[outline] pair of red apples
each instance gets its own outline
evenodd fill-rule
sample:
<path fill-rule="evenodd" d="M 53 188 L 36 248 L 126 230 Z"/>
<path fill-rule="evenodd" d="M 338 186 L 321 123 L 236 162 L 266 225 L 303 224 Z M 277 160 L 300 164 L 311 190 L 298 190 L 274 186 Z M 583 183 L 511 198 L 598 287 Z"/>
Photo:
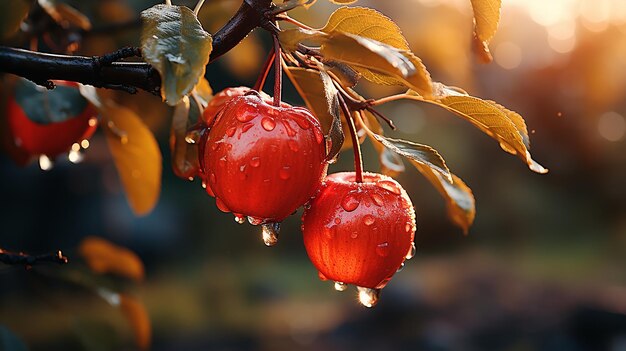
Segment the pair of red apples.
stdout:
<path fill-rule="evenodd" d="M 325 138 L 319 122 L 307 109 L 282 103 L 273 107 L 269 95 L 243 87 L 226 89 L 215 95 L 202 115 L 202 136 L 199 141 L 199 175 L 208 194 L 215 197 L 217 206 L 224 212 L 232 212 L 240 224 L 247 218 L 251 224 L 263 226 L 263 240 L 269 246 L 276 244 L 280 222 L 303 206 L 302 226 L 305 248 L 321 279 L 335 281 L 335 288 L 343 292 L 349 283 L 358 287 L 360 303 L 369 307 L 376 304 L 380 290 L 414 253 L 415 213 L 408 195 L 394 179 L 380 174 L 364 173 L 360 183 L 354 171 L 327 175 L 328 164 Z M 8 104 L 8 121 L 17 149 L 28 157 L 39 155 L 55 156 L 68 150 L 89 137 L 96 128 L 95 111 L 84 99 L 53 99 L 49 93 L 79 94 L 76 83 L 57 82 L 58 88 L 50 92 L 34 91 L 34 84 L 23 81 Z M 50 108 L 49 103 L 64 103 L 68 105 Z"/>
<path fill-rule="evenodd" d="M 335 281 L 335 289 L 343 291 L 349 283 L 358 287 L 360 303 L 369 307 L 376 304 L 380 290 L 414 253 L 415 213 L 408 195 L 394 179 L 380 174 L 364 173 L 362 182 L 357 182 L 357 175 L 353 172 L 336 173 L 327 176 L 326 145 L 320 123 L 307 109 L 288 105 L 272 106 L 270 96 L 244 87 L 226 89 L 216 95 L 203 113 L 203 122 L 206 128 L 200 142 L 200 175 L 209 194 L 215 196 L 217 205 L 223 212 L 232 212 L 237 222 L 243 223 L 246 216 L 251 224 L 263 226 L 264 242 L 269 246 L 275 244 L 280 222 L 304 205 L 302 224 L 305 248 L 321 279 Z"/>

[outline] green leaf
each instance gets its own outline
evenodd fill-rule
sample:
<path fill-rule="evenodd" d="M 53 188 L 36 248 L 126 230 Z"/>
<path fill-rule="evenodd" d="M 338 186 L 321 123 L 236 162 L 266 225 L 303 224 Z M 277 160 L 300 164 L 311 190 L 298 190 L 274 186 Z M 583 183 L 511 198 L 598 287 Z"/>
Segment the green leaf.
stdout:
<path fill-rule="evenodd" d="M 87 100 L 83 97 L 77 88 L 59 84 L 52 90 L 48 90 L 39 86 L 25 79 L 19 79 L 16 84 L 15 89 L 15 98 L 17 102 L 22 108 L 29 119 L 39 124 L 46 124 L 63 122 L 81 115 L 86 108 L 88 104 Z"/>
<path fill-rule="evenodd" d="M 27 351 L 28 349 L 24 343 L 17 336 L 4 326 L 0 325 L 0 350 L 5 351 Z"/>
<path fill-rule="evenodd" d="M 22 21 L 27 17 L 32 1 L 24 0 L 12 0 L 6 1 L 0 1 L 0 39 L 9 37 L 17 31 Z"/>
<path fill-rule="evenodd" d="M 189 94 L 204 74 L 212 48 L 212 38 L 203 28 L 197 18 L 190 9 L 184 6 L 156 5 L 140 13 L 143 23 L 141 42 L 142 54 L 145 60 L 156 68 L 162 79 L 161 93 L 162 97 L 169 105 L 174 106 L 185 96 Z"/>
<path fill-rule="evenodd" d="M 126 193 L 127 198 L 134 213 L 139 216 L 148 214 L 155 207 L 160 194 L 162 170 L 162 157 L 155 137 L 139 117 L 130 109 L 110 103 L 105 103 L 100 107 L 100 111 L 107 142 Z"/>

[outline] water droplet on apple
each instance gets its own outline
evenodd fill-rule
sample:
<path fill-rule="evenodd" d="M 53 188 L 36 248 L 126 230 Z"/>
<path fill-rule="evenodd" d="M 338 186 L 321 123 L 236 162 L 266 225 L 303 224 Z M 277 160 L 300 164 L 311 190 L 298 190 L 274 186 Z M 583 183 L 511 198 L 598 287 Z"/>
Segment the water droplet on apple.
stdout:
<path fill-rule="evenodd" d="M 374 289 L 361 287 L 357 287 L 359 296 L 358 294 L 359 302 L 364 306 L 370 308 L 375 306 L 378 302 L 380 294 L 381 289 Z"/>
<path fill-rule="evenodd" d="M 382 207 L 384 204 L 384 200 L 382 196 L 378 194 L 374 193 L 375 194 L 371 194 L 371 197 L 373 201 L 377 206 Z"/>
<path fill-rule="evenodd" d="M 401 195 L 401 191 L 396 183 L 392 181 L 388 180 L 382 180 L 378 182 L 377 181 L 376 185 L 381 188 L 391 192 L 397 195 Z"/>
<path fill-rule="evenodd" d="M 276 125 L 274 118 L 268 117 L 264 117 L 261 122 L 262 127 L 267 131 L 271 131 L 275 129 Z"/>
<path fill-rule="evenodd" d="M 242 126 L 242 133 L 245 133 L 254 126 L 253 125 L 252 123 L 247 123 Z"/>
<path fill-rule="evenodd" d="M 241 122 L 244 123 L 249 122 L 255 118 L 257 114 L 256 111 L 252 110 L 254 111 L 244 111 L 243 113 L 237 114 L 236 119 Z"/>
<path fill-rule="evenodd" d="M 286 180 L 290 178 L 290 167 L 288 166 L 283 166 L 279 171 L 279 176 L 282 180 Z"/>
<path fill-rule="evenodd" d="M 398 268 L 396 272 L 399 272 L 403 270 L 405 266 L 405 265 L 404 261 L 403 264 L 402 262 L 399 268 Z"/>
<path fill-rule="evenodd" d="M 226 132 L 227 136 L 229 137 L 233 137 L 233 135 L 234 135 L 236 131 L 236 127 L 234 126 L 230 127 L 226 130 Z"/>
<path fill-rule="evenodd" d="M 411 246 L 406 256 L 404 257 L 408 260 L 412 259 L 415 256 L 416 252 L 416 246 L 414 242 L 413 243 L 412 241 Z"/>
<path fill-rule="evenodd" d="M 249 223 L 252 225 L 256 226 L 261 224 L 264 221 L 260 218 L 249 216 L 247 217 Z"/>
<path fill-rule="evenodd" d="M 352 239 L 356 239 L 358 236 L 358 232 L 354 231 L 356 232 L 352 232 L 350 236 Z"/>
<path fill-rule="evenodd" d="M 369 226 L 373 224 L 374 224 L 375 220 L 374 216 L 368 214 L 363 217 L 363 221 L 365 225 Z"/>
<path fill-rule="evenodd" d="M 255 168 L 260 166 L 260 157 L 256 156 L 254 157 L 252 157 L 249 162 L 250 166 Z"/>
<path fill-rule="evenodd" d="M 299 148 L 299 147 L 296 141 L 292 140 L 289 140 L 288 143 L 289 148 L 294 152 L 298 152 Z"/>
<path fill-rule="evenodd" d="M 239 224 L 241 224 L 245 223 L 245 217 L 239 214 L 235 214 L 234 217 L 235 222 Z"/>
<path fill-rule="evenodd" d="M 387 257 L 389 255 L 390 249 L 388 242 L 385 242 L 378 244 L 376 248 L 376 252 L 379 256 L 383 257 Z"/>
<path fill-rule="evenodd" d="M 348 287 L 349 286 L 345 283 L 341 282 L 335 282 L 334 285 L 334 289 L 337 291 L 341 292 L 345 291 Z"/>
<path fill-rule="evenodd" d="M 350 193 L 348 193 L 342 200 L 341 205 L 344 210 L 348 212 L 352 212 L 353 211 L 358 207 L 360 202 L 354 194 Z"/>
<path fill-rule="evenodd" d="M 280 231 L 280 223 L 266 223 L 262 225 L 262 237 L 265 245 L 269 247 L 276 245 L 278 241 L 278 235 Z"/>

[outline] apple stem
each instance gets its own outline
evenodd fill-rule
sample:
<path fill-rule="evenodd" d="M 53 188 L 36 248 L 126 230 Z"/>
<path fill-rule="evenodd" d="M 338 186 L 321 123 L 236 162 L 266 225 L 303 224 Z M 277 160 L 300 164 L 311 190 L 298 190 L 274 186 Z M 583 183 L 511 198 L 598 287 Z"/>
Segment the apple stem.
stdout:
<path fill-rule="evenodd" d="M 274 62 L 275 54 L 275 52 L 273 48 L 268 55 L 268 56 L 263 66 L 259 76 L 253 88 L 253 90 L 260 91 L 262 90 L 264 86 L 270 70 Z"/>
<path fill-rule="evenodd" d="M 351 112 L 346 103 L 343 96 L 340 93 L 339 98 L 340 105 L 349 128 L 353 148 L 354 156 L 354 161 L 356 177 L 355 181 L 358 183 L 363 183 L 363 166 L 362 155 L 360 147 L 359 139 L 357 133 L 356 127 Z"/>
<path fill-rule="evenodd" d="M 275 73 L 274 96 L 273 104 L 275 107 L 279 107 L 281 102 L 282 82 L 282 78 L 281 49 L 279 41 L 277 35 L 273 35 L 274 47 L 274 65 Z"/>

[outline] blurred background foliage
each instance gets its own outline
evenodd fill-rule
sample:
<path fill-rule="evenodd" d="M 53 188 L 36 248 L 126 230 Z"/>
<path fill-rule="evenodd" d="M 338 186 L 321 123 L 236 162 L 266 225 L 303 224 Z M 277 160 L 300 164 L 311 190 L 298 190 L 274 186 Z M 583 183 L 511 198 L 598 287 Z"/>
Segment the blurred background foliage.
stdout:
<path fill-rule="evenodd" d="M 398 179 L 413 200 L 418 215 L 417 254 L 383 291 L 381 303 L 371 311 L 357 304 L 355 291 L 335 292 L 331 283 L 319 281 L 302 245 L 298 213 L 285 221 L 278 246 L 264 248 L 258 228 L 235 223 L 230 215 L 220 212 L 198 184 L 177 179 L 169 167 L 168 131 L 172 110 L 152 95 L 109 92 L 119 103 L 136 111 L 157 135 L 164 155 L 163 189 L 157 208 L 148 216 L 135 219 L 126 201 L 101 131 L 94 136 L 81 165 L 59 158 L 51 171 L 43 172 L 34 164 L 20 169 L 7 156 L 0 156 L 1 244 L 4 249 L 37 253 L 60 249 L 80 266 L 79 243 L 93 234 L 135 251 L 145 264 L 145 278 L 139 283 L 122 282 L 122 289 L 144 304 L 152 325 L 152 350 L 626 350 L 626 119 L 626 3 L 622 0 L 504 0 L 500 28 L 491 45 L 495 61 L 489 65 L 478 64 L 471 51 L 472 16 L 468 0 L 422 0 L 392 1 L 360 0 L 357 5 L 374 7 L 398 22 L 416 55 L 421 56 L 435 80 L 465 88 L 470 94 L 497 101 L 521 114 L 528 121 L 534 157 L 551 171 L 545 176 L 534 174 L 468 123 L 437 109 L 409 102 L 388 104 L 380 110 L 393 119 L 400 130 L 389 134 L 437 147 L 453 170 L 473 189 L 477 202 L 477 219 L 467 238 L 446 219 L 445 205 L 436 191 L 410 167 Z M 12 333 L 32 350 L 122 350 L 134 348 L 132 321 L 83 286 L 100 287 L 100 280 L 59 279 L 70 267 L 0 267 L 0 333 Z M 266 33 L 256 31 L 222 59 L 208 67 L 207 77 L 216 92 L 228 86 L 252 85 L 271 43 Z M 89 17 L 94 27 L 132 20 L 154 0 L 105 0 L 89 2 L 66 1 Z M 85 36 L 78 54 L 95 55 L 138 43 L 139 27 Z M 236 0 L 211 0 L 204 5 L 199 17 L 207 30 L 214 33 L 241 4 Z M 336 6 L 321 0 L 311 9 L 293 11 L 294 18 L 319 28 Z M 362 83 L 358 90 L 374 98 L 394 91 Z M 377 171 L 378 163 L 371 145 L 365 145 L 365 169 Z M 352 170 L 351 155 L 346 153 L 330 171 Z M 285 86 L 285 101 L 302 103 L 292 86 Z"/>

